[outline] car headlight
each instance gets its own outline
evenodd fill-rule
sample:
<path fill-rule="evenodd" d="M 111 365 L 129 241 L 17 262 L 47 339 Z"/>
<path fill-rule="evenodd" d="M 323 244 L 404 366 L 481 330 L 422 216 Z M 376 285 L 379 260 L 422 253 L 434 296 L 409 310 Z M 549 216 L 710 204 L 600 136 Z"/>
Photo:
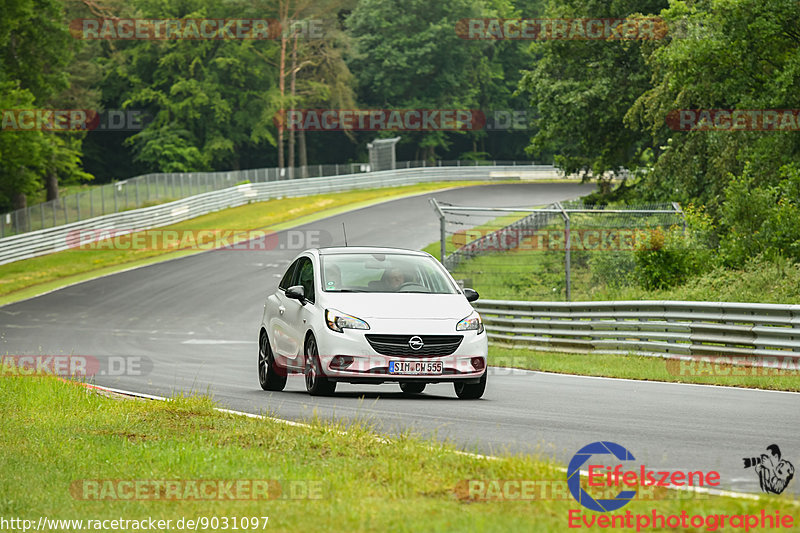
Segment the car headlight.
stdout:
<path fill-rule="evenodd" d="M 368 324 L 363 320 L 360 319 L 333 309 L 326 309 L 325 313 L 326 323 L 329 329 L 341 333 L 345 329 L 359 329 L 366 330 L 370 329 Z"/>
<path fill-rule="evenodd" d="M 483 332 L 484 328 L 480 315 L 476 311 L 467 317 L 459 321 L 456 326 L 456 331 L 465 331 L 476 330 L 479 334 Z"/>

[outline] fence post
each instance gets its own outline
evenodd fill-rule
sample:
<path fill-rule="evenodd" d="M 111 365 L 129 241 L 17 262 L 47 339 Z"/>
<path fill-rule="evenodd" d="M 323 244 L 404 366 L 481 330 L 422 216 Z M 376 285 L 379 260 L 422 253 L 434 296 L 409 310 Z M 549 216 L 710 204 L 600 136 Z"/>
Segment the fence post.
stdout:
<path fill-rule="evenodd" d="M 101 214 L 105 216 L 105 208 L 104 191 L 108 186 L 105 185 L 100 188 L 101 198 Z M 113 183 L 111 187 L 113 191 Z"/>
<path fill-rule="evenodd" d="M 446 253 L 446 221 L 444 213 L 435 198 L 431 198 L 430 201 L 431 204 L 437 212 L 440 222 L 440 261 L 445 268 L 447 268 L 444 262 Z"/>
<path fill-rule="evenodd" d="M 571 301 L 571 241 L 570 220 L 567 215 L 565 222 L 565 240 L 566 238 L 565 247 L 565 265 L 566 273 L 565 271 L 566 287 L 566 301 Z"/>
<path fill-rule="evenodd" d="M 41 229 L 44 229 L 45 227 L 44 216 L 44 207 L 43 209 L 44 202 L 43 202 L 39 204 L 40 206 L 40 215 L 41 225 Z"/>
<path fill-rule="evenodd" d="M 686 219 L 685 214 L 682 210 L 681 205 L 677 202 L 672 202 L 672 206 L 675 211 L 681 216 L 682 222 L 682 235 L 685 236 L 687 227 Z"/>
<path fill-rule="evenodd" d="M 560 202 L 556 202 L 556 207 L 561 210 L 561 212 L 565 225 L 565 283 L 566 301 L 571 301 L 571 247 L 570 240 L 571 242 L 570 229 L 570 217 Z"/>
<path fill-rule="evenodd" d="M 89 190 L 90 206 L 90 217 L 88 218 L 93 218 L 93 192 L 94 188 L 90 188 Z"/>
<path fill-rule="evenodd" d="M 62 203 L 65 220 L 65 224 L 69 223 L 68 217 L 68 213 L 66 197 L 62 197 Z"/>

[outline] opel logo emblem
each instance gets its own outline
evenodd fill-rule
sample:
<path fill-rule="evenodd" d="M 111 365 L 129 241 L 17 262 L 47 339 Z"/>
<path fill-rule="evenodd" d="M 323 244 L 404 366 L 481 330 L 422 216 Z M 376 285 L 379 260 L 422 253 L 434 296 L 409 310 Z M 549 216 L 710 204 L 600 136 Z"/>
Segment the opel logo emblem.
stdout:
<path fill-rule="evenodd" d="M 420 350 L 424 345 L 423 340 L 418 336 L 414 336 L 409 339 L 408 344 L 411 349 L 417 351 L 415 350 Z"/>

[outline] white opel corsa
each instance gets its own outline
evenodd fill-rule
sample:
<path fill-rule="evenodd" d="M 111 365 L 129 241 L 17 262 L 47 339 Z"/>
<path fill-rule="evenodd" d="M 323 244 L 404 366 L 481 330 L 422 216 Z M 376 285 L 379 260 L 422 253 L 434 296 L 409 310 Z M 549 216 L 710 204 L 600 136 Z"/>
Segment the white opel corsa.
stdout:
<path fill-rule="evenodd" d="M 307 391 L 313 395 L 333 394 L 338 382 L 365 384 L 399 382 L 402 391 L 409 394 L 421 393 L 428 383 L 452 382 L 459 399 L 476 399 L 482 396 L 486 387 L 488 342 L 481 318 L 469 303 L 479 297 L 472 289 L 461 290 L 443 266 L 429 254 L 413 250 L 367 247 L 338 247 L 306 250 L 293 261 L 280 281 L 277 290 L 266 298 L 259 335 L 258 376 L 263 390 L 280 391 L 285 388 L 288 372 L 303 372 Z"/>

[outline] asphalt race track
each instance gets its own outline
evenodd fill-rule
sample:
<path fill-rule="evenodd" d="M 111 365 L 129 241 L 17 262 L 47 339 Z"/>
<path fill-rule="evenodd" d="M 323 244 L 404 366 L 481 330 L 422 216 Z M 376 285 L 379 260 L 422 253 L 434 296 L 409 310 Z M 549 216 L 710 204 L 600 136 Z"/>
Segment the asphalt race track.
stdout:
<path fill-rule="evenodd" d="M 288 419 L 303 419 L 315 413 L 324 418 L 371 420 L 381 431 L 392 433 L 402 429 L 455 442 L 464 450 L 490 454 L 506 452 L 543 453 L 566 463 L 579 448 L 593 441 L 608 440 L 621 444 L 650 469 L 720 471 L 724 488 L 753 492 L 759 491 L 756 473 L 742 468 L 742 457 L 761 456 L 768 444 L 779 443 L 785 458 L 800 467 L 800 426 L 797 422 L 799 394 L 592 378 L 492 368 L 485 397 L 479 401 L 457 401 L 450 384 L 428 386 L 423 397 L 403 397 L 396 384 L 357 387 L 340 383 L 335 398 L 311 398 L 305 393 L 302 376 L 292 376 L 284 393 L 266 393 L 259 388 L 256 371 L 257 331 L 266 294 L 272 291 L 286 266 L 299 250 L 279 249 L 268 251 L 223 250 L 207 252 L 84 282 L 35 298 L 0 308 L 0 353 L 141 357 L 140 375 L 97 375 L 97 384 L 163 396 L 179 390 L 210 391 L 223 407 L 252 412 L 269 413 Z M 319 230 L 341 245 L 341 223 L 346 222 L 349 244 L 418 248 L 438 239 L 438 221 L 427 199 L 432 197 L 458 205 L 509 206 L 535 205 L 573 198 L 590 191 L 592 187 L 562 183 L 525 183 L 469 187 L 396 200 L 332 217 L 296 228 L 306 233 Z M 788 489 L 800 493 L 797 480 Z"/>

